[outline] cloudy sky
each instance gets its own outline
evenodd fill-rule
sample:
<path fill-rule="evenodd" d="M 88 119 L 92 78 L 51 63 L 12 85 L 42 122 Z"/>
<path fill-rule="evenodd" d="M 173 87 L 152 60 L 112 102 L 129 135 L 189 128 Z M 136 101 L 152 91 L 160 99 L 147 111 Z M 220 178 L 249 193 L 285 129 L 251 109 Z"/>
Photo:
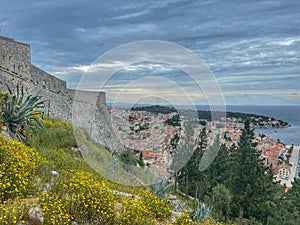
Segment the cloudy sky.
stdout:
<path fill-rule="evenodd" d="M 81 76 L 88 76 L 93 64 L 102 62 L 97 58 L 120 45 L 132 42 L 147 40 L 167 41 L 187 48 L 197 55 L 209 66 L 211 73 L 216 79 L 224 97 L 226 104 L 300 104 L 300 0 L 256 0 L 250 1 L 224 0 L 179 0 L 151 1 L 145 0 L 135 1 L 121 0 L 104 1 L 88 0 L 84 1 L 78 0 L 45 0 L 41 1 L 33 0 L 1 0 L 0 15 L 0 35 L 7 36 L 31 45 L 32 51 L 32 63 L 50 73 L 67 81 L 70 88 L 75 88 Z M 192 98 L 198 98 L 199 103 L 205 102 L 205 96 L 213 93 L 195 94 L 195 89 L 189 75 L 172 65 L 163 65 L 156 62 L 147 62 L 128 66 L 113 75 L 107 85 L 107 90 L 113 94 L 108 98 L 113 99 L 117 94 L 125 96 L 129 93 L 159 96 L 161 91 L 167 91 L 170 96 L 178 97 L 177 103 L 185 103 L 185 97 L 179 97 L 178 88 L 183 88 L 185 92 L 194 94 Z M 164 79 L 143 79 L 149 76 L 159 77 Z M 171 81 L 160 85 L 165 79 Z"/>

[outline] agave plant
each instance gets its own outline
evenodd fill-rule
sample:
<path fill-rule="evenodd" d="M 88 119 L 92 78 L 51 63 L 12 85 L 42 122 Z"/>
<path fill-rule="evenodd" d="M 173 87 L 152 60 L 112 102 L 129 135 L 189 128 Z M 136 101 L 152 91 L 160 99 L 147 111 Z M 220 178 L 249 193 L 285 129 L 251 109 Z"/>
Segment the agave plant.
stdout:
<path fill-rule="evenodd" d="M 195 204 L 195 208 L 193 210 L 189 209 L 191 217 L 192 217 L 194 221 L 199 222 L 203 222 L 206 218 L 211 216 L 212 214 L 212 207 L 209 207 L 204 204 L 205 203 L 200 203 L 198 199 L 196 199 Z"/>
<path fill-rule="evenodd" d="M 19 140 L 24 140 L 24 129 L 27 127 L 31 129 L 38 128 L 43 130 L 43 113 L 42 109 L 44 108 L 44 101 L 41 100 L 41 96 L 37 95 L 30 95 L 25 98 L 24 93 L 23 87 L 20 88 L 18 84 L 14 94 L 7 84 L 8 89 L 9 93 L 3 96 L 0 108 L 1 112 L 0 116 L 2 124 L 6 127 L 8 131 L 11 135 Z"/>
<path fill-rule="evenodd" d="M 173 182 L 171 183 L 169 183 L 169 178 L 167 177 L 161 178 L 159 182 L 152 182 L 153 184 L 149 186 L 151 192 L 161 198 L 165 198 L 167 197 L 167 193 L 171 188 L 174 184 Z"/>

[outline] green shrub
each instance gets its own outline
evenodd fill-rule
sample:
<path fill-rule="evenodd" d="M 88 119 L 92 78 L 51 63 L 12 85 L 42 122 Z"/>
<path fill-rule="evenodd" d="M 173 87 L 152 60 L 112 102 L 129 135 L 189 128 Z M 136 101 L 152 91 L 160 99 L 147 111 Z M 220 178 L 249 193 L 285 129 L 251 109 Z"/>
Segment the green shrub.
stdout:
<path fill-rule="evenodd" d="M 44 130 L 37 130 L 35 131 L 36 135 L 34 135 L 28 131 L 26 133 L 26 143 L 31 146 L 34 147 L 41 149 L 51 149 L 68 148 L 75 147 L 77 146 L 75 136 L 74 138 L 73 130 L 72 126 L 68 123 L 64 121 L 56 119 L 50 118 L 45 117 L 44 122 Z"/>
<path fill-rule="evenodd" d="M 197 223 L 192 221 L 191 219 L 190 221 L 190 215 L 187 213 L 182 213 L 180 217 L 178 218 L 177 219 L 175 223 L 173 224 L 178 225 L 197 225 Z"/>
<path fill-rule="evenodd" d="M 119 220 L 118 224 L 123 225 L 129 225 L 127 224 L 134 225 L 155 225 L 158 223 L 154 219 L 152 214 L 148 208 L 146 208 L 142 201 L 140 201 L 131 197 L 126 197 L 124 200 L 123 198 L 121 212 L 119 216 Z"/>
<path fill-rule="evenodd" d="M 0 204 L 0 224 L 3 225 L 12 225 L 21 224 L 19 223 L 25 224 L 26 219 L 28 214 L 31 207 L 35 206 L 35 201 L 31 202 L 27 200 L 23 199 L 13 199 L 15 200 L 11 200 L 1 203 Z"/>
<path fill-rule="evenodd" d="M 66 206 L 64 205 L 62 201 L 57 194 L 53 193 L 45 193 L 45 192 L 41 194 L 40 199 L 40 204 L 42 208 L 43 217 L 44 221 L 44 224 L 50 225 L 54 225 L 58 224 L 63 225 L 70 225 L 71 223 L 71 217 L 67 212 Z"/>
<path fill-rule="evenodd" d="M 1 110 L 3 107 L 3 105 L 4 99 L 7 94 L 3 92 L 0 92 L 0 109 L 0 113 L 2 113 L 2 110 Z M 0 115 L 0 132 L 2 131 L 4 124 L 3 116 Z"/>
<path fill-rule="evenodd" d="M 0 202 L 19 197 L 22 198 L 28 197 L 32 197 L 35 192 L 37 187 L 36 188 L 38 170 L 41 164 L 42 160 L 36 149 L 27 146 L 20 142 L 11 140 L 0 135 Z"/>
<path fill-rule="evenodd" d="M 147 190 L 143 190 L 141 195 L 140 196 L 140 200 L 144 205 L 151 213 L 156 219 L 163 220 L 170 216 L 171 214 L 172 208 L 172 204 L 169 200 L 165 199 L 162 199 L 157 196 L 152 194 L 151 192 Z"/>
<path fill-rule="evenodd" d="M 64 172 L 61 174 L 54 190 L 53 189 L 54 193 L 58 193 L 59 197 L 62 203 L 65 207 L 66 212 L 71 216 L 73 220 L 81 224 L 97 222 L 99 224 L 111 224 L 115 219 L 115 207 L 117 200 L 116 196 L 110 189 L 107 182 L 105 181 L 100 182 L 90 173 L 82 171 L 74 171 L 70 170 Z"/>
<path fill-rule="evenodd" d="M 161 199 L 153 194 L 147 190 L 143 190 L 135 199 L 130 197 L 126 198 L 122 201 L 122 206 L 121 213 L 119 219 L 121 225 L 129 224 L 138 225 L 147 225 L 158 224 L 158 221 L 163 221 L 167 219 L 171 214 L 172 206 L 171 202 L 165 199 Z"/>

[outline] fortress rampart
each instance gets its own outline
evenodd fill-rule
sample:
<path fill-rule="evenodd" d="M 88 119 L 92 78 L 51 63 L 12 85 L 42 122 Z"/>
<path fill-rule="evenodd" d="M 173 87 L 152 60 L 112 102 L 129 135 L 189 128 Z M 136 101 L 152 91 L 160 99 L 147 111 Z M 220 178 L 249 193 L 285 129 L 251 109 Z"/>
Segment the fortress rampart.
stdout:
<path fill-rule="evenodd" d="M 80 126 L 89 131 L 94 140 L 99 143 L 105 145 L 114 150 L 122 148 L 122 145 L 117 141 L 119 137 L 116 137 L 106 111 L 106 107 L 105 92 L 94 92 L 79 90 L 68 89 L 66 81 L 64 81 L 44 71 L 31 64 L 31 54 L 30 45 L 18 42 L 10 38 L 0 36 L 0 91 L 7 92 L 6 84 L 13 89 L 18 85 L 23 86 L 25 94 L 30 95 L 39 94 L 45 102 L 45 113 L 62 119 L 70 122 L 74 119 L 73 104 L 75 102 L 77 114 L 76 115 L 76 125 Z M 103 129 L 100 131 L 96 130 L 98 129 Z"/>

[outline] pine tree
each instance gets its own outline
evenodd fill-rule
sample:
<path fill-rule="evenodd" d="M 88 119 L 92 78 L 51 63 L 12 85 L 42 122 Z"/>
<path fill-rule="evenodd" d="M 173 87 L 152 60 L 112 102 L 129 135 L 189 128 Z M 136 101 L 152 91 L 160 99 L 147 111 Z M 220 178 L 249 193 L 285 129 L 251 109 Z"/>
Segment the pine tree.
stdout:
<path fill-rule="evenodd" d="M 239 225 L 241 225 L 244 217 L 245 210 L 253 205 L 258 204 L 261 202 L 266 201 L 272 198 L 272 192 L 269 190 L 273 188 L 273 174 L 270 168 L 263 165 L 262 161 L 260 159 L 260 154 L 255 148 L 256 144 L 253 142 L 254 132 L 250 127 L 250 121 L 246 119 L 245 124 L 237 149 L 231 154 L 232 160 L 232 164 L 231 168 L 234 174 L 230 183 L 231 193 L 234 193 L 234 202 L 238 205 L 239 211 Z"/>
<path fill-rule="evenodd" d="M 193 175 L 193 176 L 197 176 L 198 172 L 199 168 L 204 151 L 206 149 L 207 145 L 207 139 L 206 128 L 204 127 L 200 132 L 197 145 L 187 165 L 188 165 L 190 173 L 194 174 Z"/>
<path fill-rule="evenodd" d="M 186 140 L 185 142 L 178 144 L 175 151 L 174 152 L 172 163 L 170 168 L 172 172 L 173 170 L 175 180 L 175 184 L 174 188 L 176 192 L 177 188 L 177 182 L 182 190 L 181 186 L 183 186 L 181 184 L 186 180 L 187 172 L 186 174 L 187 169 L 187 165 L 185 163 L 189 160 L 191 153 L 190 145 L 188 144 L 190 140 Z"/>
<path fill-rule="evenodd" d="M 177 188 L 177 183 L 181 184 L 185 179 L 185 183 L 188 183 L 187 164 L 186 162 L 188 162 L 190 158 L 193 153 L 193 149 L 195 145 L 193 128 L 190 123 L 186 123 L 184 127 L 181 129 L 184 129 L 186 134 L 179 138 L 180 137 L 176 134 L 171 142 L 171 144 L 173 148 L 173 159 L 170 168 L 174 175 L 175 180 L 175 184 L 174 188 L 176 192 Z M 187 185 L 185 189 L 188 189 Z"/>
<path fill-rule="evenodd" d="M 216 216 L 218 218 L 224 221 L 227 221 L 228 219 L 229 212 L 231 203 L 232 203 L 232 195 L 226 186 L 222 184 L 217 184 L 212 190 L 212 199 L 213 209 Z"/>
<path fill-rule="evenodd" d="M 210 174 L 210 178 L 211 178 L 213 182 L 213 186 L 215 186 L 218 184 L 224 184 L 228 183 L 227 181 L 231 178 L 230 161 L 229 155 L 229 151 L 228 150 L 224 144 L 222 144 L 219 149 L 218 154 L 208 170 Z"/>
<path fill-rule="evenodd" d="M 179 175 L 178 179 L 180 186 L 181 189 L 185 191 L 186 197 L 189 195 L 195 196 L 195 198 L 198 198 L 198 192 L 203 193 L 200 189 L 206 186 L 205 184 L 207 180 L 205 177 L 205 174 L 201 173 L 199 170 L 200 163 L 207 145 L 207 139 L 206 128 L 204 127 L 200 132 L 197 143 L 189 144 L 190 147 L 195 146 L 190 158 L 189 159 L 185 166 L 179 171 Z"/>
<path fill-rule="evenodd" d="M 283 186 L 280 186 L 280 191 L 278 191 L 278 196 L 279 196 L 276 201 L 275 199 L 276 206 L 275 210 L 273 210 L 272 216 L 269 220 L 269 224 L 276 225 L 299 225 L 300 217 L 300 179 L 296 179 L 294 183 L 293 182 L 293 187 L 286 193 L 285 194 Z"/>
<path fill-rule="evenodd" d="M 297 215 L 297 218 L 294 218 L 298 221 L 300 221 L 300 179 L 295 178 L 295 180 L 291 189 L 288 193 L 288 198 L 291 202 L 294 207 L 295 215 Z"/>

